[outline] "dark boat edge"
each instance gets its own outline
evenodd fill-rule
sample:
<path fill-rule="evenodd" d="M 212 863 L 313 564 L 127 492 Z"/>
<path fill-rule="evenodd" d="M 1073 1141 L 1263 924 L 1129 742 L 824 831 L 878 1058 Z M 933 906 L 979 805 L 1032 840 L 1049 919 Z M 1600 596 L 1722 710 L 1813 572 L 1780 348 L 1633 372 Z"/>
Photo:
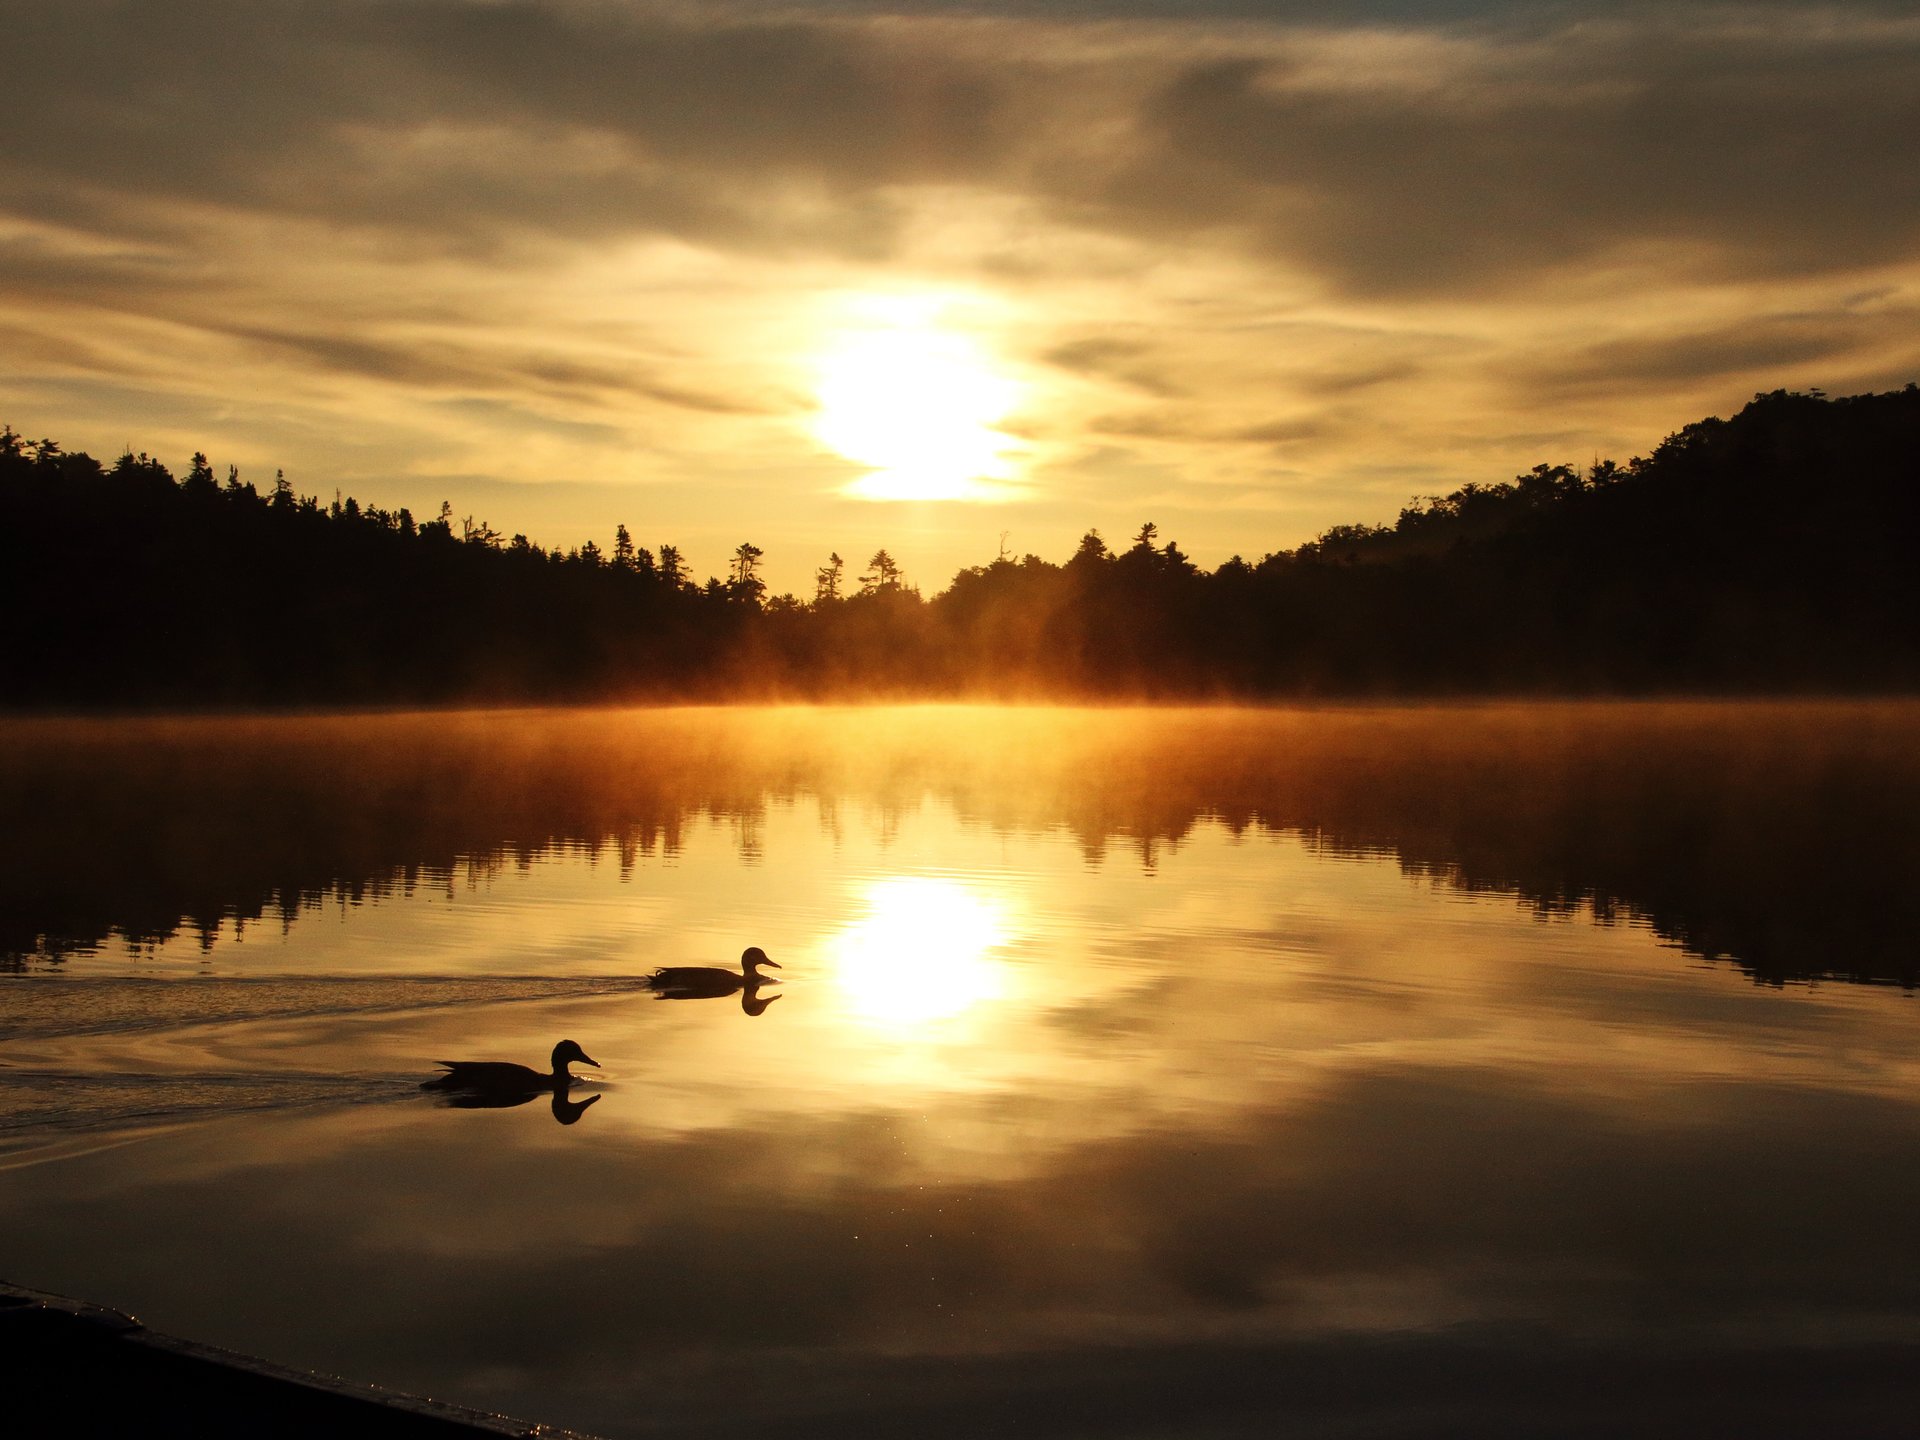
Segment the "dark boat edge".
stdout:
<path fill-rule="evenodd" d="M 51 1419 L 62 1436 L 124 1436 L 177 1427 L 203 1437 L 392 1437 L 396 1440 L 453 1440 L 508 1436 L 536 1440 L 593 1440 L 576 1432 L 276 1364 L 248 1355 L 152 1331 L 129 1314 L 0 1281 L 0 1351 L 9 1359 L 8 1409 Z"/>

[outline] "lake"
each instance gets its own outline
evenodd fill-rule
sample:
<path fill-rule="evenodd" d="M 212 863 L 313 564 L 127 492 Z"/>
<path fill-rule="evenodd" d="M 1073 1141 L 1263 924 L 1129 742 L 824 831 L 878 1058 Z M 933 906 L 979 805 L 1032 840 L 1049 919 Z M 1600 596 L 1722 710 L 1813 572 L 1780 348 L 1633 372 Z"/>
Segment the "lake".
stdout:
<path fill-rule="evenodd" d="M 281 1361 L 613 1436 L 1907 1434 L 1920 1397 L 1920 704 L 1816 702 L 1074 710 L 953 707 L 532 712 L 271 719 L 12 720 L 0 726 L 0 1277 L 135 1312 L 152 1327 Z M 441 1057 L 544 1061 L 563 1036 L 600 1062 L 566 1103 L 459 1109 L 420 1089 Z M 713 1000 L 662 1000 L 641 983 L 657 965 L 731 965 L 758 944 L 783 983 Z"/>

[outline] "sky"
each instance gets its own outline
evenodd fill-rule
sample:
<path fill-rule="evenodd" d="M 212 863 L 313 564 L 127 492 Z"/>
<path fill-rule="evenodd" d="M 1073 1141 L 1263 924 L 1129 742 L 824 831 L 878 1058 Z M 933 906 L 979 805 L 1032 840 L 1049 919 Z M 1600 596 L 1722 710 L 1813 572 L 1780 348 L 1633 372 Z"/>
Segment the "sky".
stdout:
<path fill-rule="evenodd" d="M 806 593 L 831 550 L 855 573 L 884 545 L 928 594 L 1003 551 L 1063 560 L 1089 526 L 1121 543 L 1147 520 L 1204 566 L 1293 546 L 1335 523 L 1388 523 L 1408 499 L 1549 464 L 1646 453 L 1665 433 L 1779 387 L 1855 394 L 1920 380 L 1920 16 L 1911 4 L 1327 3 L 804 3 L 599 0 L 0 0 L 10 59 L 0 94 L 0 422 L 103 457 L 144 450 L 182 471 L 195 449 L 264 487 L 282 467 L 298 491 L 435 514 L 440 503 L 551 547 L 610 541 L 619 522 L 643 545 L 678 544 L 702 577 L 751 541 L 774 589 Z"/>

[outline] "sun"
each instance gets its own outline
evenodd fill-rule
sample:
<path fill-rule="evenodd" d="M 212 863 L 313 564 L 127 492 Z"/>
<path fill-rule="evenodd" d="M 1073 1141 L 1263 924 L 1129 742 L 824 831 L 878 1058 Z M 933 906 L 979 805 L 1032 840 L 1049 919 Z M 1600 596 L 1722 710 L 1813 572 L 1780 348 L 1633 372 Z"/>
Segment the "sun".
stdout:
<path fill-rule="evenodd" d="M 892 314 L 839 330 L 818 357 L 815 392 L 818 405 L 815 434 L 828 448 L 870 470 L 844 488 L 847 494 L 874 500 L 979 500 L 1007 498 L 1016 442 L 996 427 L 1017 405 L 1022 388 L 971 335 L 943 323 L 939 306 L 895 306 Z"/>

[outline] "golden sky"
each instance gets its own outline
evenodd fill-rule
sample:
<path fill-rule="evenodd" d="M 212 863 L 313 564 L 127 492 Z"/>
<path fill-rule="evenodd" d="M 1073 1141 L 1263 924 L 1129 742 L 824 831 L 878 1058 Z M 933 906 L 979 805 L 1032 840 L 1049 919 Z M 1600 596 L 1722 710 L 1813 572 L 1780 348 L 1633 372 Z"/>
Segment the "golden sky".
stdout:
<path fill-rule="evenodd" d="M 1120 539 L 1149 518 L 1204 565 L 1293 545 L 1335 522 L 1389 520 L 1407 498 L 1548 463 L 1640 454 L 1673 428 L 1779 386 L 1851 393 L 1920 379 L 1920 22 L 1908 4 L 1330 3 L 629 3 L 625 0 L 0 0 L 11 60 L 0 97 L 0 420 L 108 458 L 131 445 L 181 468 L 196 447 L 264 485 L 281 466 L 302 492 L 474 515 L 552 546 L 609 540 L 622 521 L 642 544 L 678 543 L 703 577 L 745 539 L 763 547 L 773 588 L 803 591 L 830 549 L 859 567 L 884 544 L 929 593 L 1001 547 L 1063 560 L 1088 525 Z"/>

